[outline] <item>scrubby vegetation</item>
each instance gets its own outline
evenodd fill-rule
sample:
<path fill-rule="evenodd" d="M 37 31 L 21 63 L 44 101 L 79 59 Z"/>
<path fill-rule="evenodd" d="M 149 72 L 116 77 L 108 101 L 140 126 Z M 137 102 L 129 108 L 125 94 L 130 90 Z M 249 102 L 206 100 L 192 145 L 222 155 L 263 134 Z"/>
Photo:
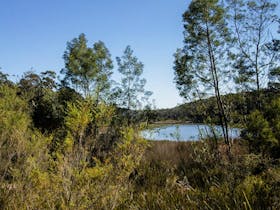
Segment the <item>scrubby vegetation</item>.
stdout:
<path fill-rule="evenodd" d="M 116 131 L 112 125 L 114 111 L 112 107 L 101 104 L 93 109 L 92 102 L 88 99 L 67 103 L 65 117 L 61 128 L 51 133 L 43 133 L 34 126 L 31 116 L 31 112 L 26 101 L 17 95 L 17 88 L 13 87 L 1 86 L 0 90 L 1 122 L 1 196 L 0 201 L 1 209 L 90 209 L 102 208 L 113 209 L 126 200 L 131 190 L 130 186 L 129 175 L 140 162 L 146 143 L 132 128 L 119 127 Z M 117 142 L 114 138 L 118 138 Z"/>
<path fill-rule="evenodd" d="M 62 122 L 58 124 L 56 129 L 49 127 L 47 132 L 35 121 L 38 117 L 31 108 L 33 102 L 28 103 L 22 96 L 18 87 L 6 85 L 1 85 L 0 91 L 1 121 L 1 209 L 226 209 L 279 209 L 280 184 L 279 141 L 279 121 L 280 105 L 279 100 L 274 100 L 264 113 L 256 111 L 248 116 L 248 125 L 244 133 L 244 140 L 240 139 L 233 142 L 230 158 L 227 154 L 224 143 L 219 143 L 218 148 L 209 140 L 198 142 L 147 142 L 139 136 L 136 127 L 126 127 L 125 123 L 120 124 L 114 107 L 103 104 L 93 106 L 93 101 L 89 99 L 74 99 L 66 103 Z"/>
<path fill-rule="evenodd" d="M 146 81 L 142 76 L 144 65 L 138 60 L 130 46 L 125 49 L 123 56 L 117 58 L 118 69 L 122 76 L 120 84 L 111 80 L 114 66 L 110 54 L 104 43 L 100 41 L 89 47 L 84 33 L 67 43 L 67 48 L 64 54 L 65 68 L 61 70 L 60 80 L 54 71 L 46 71 L 41 73 L 27 72 L 17 82 L 9 80 L 8 74 L 0 73 L 0 209 L 253 209 L 280 209 L 280 130 L 279 59 L 280 45 L 279 39 L 264 39 L 271 24 L 280 22 L 275 13 L 276 5 L 271 1 L 239 1 L 197 0 L 191 2 L 183 16 L 184 26 L 184 48 L 176 50 L 174 64 L 175 82 L 180 94 L 191 102 L 171 109 L 163 110 L 152 110 L 148 99 L 152 93 L 144 89 Z M 147 141 L 141 137 L 140 131 L 157 120 L 176 120 L 198 122 L 221 125 L 223 133 L 223 137 L 207 136 L 196 142 Z M 228 135 L 229 126 L 236 126 L 242 129 L 241 136 L 237 139 L 230 139 Z"/>

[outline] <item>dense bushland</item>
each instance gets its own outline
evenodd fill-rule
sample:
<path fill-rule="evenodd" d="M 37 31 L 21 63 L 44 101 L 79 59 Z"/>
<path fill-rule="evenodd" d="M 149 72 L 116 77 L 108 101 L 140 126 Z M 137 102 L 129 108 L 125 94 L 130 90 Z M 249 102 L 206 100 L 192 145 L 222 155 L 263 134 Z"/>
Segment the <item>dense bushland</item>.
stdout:
<path fill-rule="evenodd" d="M 230 158 L 226 153 L 222 142 L 216 149 L 211 139 L 200 142 L 188 143 L 156 142 L 148 143 L 137 135 L 137 131 L 125 126 L 115 126 L 116 114 L 113 106 L 100 104 L 95 107 L 91 99 L 77 99 L 66 104 L 65 116 L 60 129 L 51 132 L 43 133 L 35 127 L 32 118 L 33 114 L 27 102 L 19 93 L 19 88 L 12 86 L 3 85 L 0 87 L 1 125 L 1 209 L 94 209 L 98 208 L 111 209 L 208 209 L 265 209 L 269 207 L 279 209 L 280 180 L 279 175 L 280 170 L 279 157 L 279 121 L 280 105 L 279 100 L 274 100 L 262 113 L 258 111 L 254 112 L 248 116 L 248 124 L 244 134 L 244 140 L 236 140 L 233 144 Z"/>
<path fill-rule="evenodd" d="M 1 209 L 226 209 L 279 209 L 280 184 L 279 141 L 280 103 L 277 94 L 272 97 L 268 95 L 262 109 L 253 111 L 245 114 L 246 124 L 242 124 L 244 128 L 241 138 L 232 142 L 230 154 L 226 151 L 227 145 L 218 139 L 218 143 L 213 139 L 207 138 L 199 142 L 148 142 L 139 136 L 140 127 L 131 120 L 126 120 L 127 115 L 133 118 L 132 114 L 123 114 L 126 110 L 120 109 L 110 103 L 100 102 L 96 104 L 93 97 L 84 97 L 71 88 L 62 88 L 55 91 L 42 85 L 32 86 L 27 92 L 22 85 L 4 82 L 0 87 L 0 124 L 1 160 L 0 201 Z M 143 115 L 142 120 L 148 119 Z"/>
<path fill-rule="evenodd" d="M 78 100 L 68 103 L 63 124 L 63 130 L 57 130 L 51 133 L 43 133 L 32 125 L 31 111 L 28 107 L 28 103 L 17 94 L 17 87 L 0 86 L 1 126 L 1 178 L 0 197 L 1 209 L 94 209 L 98 208 L 113 209 L 128 198 L 131 190 L 129 176 L 140 161 L 147 143 L 130 127 L 120 127 L 117 132 L 111 125 L 115 111 L 111 106 L 101 104 L 93 109 L 91 99 Z M 102 144 L 106 144 L 106 155 L 102 154 L 103 150 Z"/>
<path fill-rule="evenodd" d="M 146 81 L 142 76 L 144 65 L 133 53 L 131 47 L 127 46 L 122 56 L 116 59 L 121 79 L 119 83 L 112 81 L 113 63 L 110 52 L 101 40 L 89 46 L 84 33 L 68 42 L 64 55 L 65 67 L 61 71 L 60 80 L 54 71 L 46 71 L 38 74 L 31 71 L 24 73 L 18 82 L 10 81 L 7 74 L 0 72 L 0 209 L 254 209 L 280 209 L 280 97 L 279 93 L 280 75 L 280 40 L 269 36 L 271 24 L 279 24 L 279 19 L 275 13 L 277 6 L 274 1 L 258 0 L 230 0 L 226 1 L 210 0 L 196 0 L 191 2 L 188 8 L 183 15 L 184 29 L 184 46 L 174 54 L 174 80 L 181 96 L 190 102 L 172 109 L 160 110 L 153 110 L 148 100 L 152 93 L 144 89 Z M 222 126 L 223 137 L 205 136 L 199 142 L 149 142 L 140 136 L 140 131 L 155 121 L 167 119 L 207 123 Z M 241 136 L 237 139 L 230 139 L 228 133 L 229 126 L 236 126 L 242 129 Z"/>

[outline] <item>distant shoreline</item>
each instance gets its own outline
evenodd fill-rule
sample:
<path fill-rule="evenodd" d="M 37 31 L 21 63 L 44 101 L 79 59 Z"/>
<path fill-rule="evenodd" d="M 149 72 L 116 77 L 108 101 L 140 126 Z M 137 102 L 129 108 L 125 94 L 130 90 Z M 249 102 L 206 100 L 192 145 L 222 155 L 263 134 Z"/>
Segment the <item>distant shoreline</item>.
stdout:
<path fill-rule="evenodd" d="M 200 124 L 202 125 L 205 123 L 195 123 L 191 121 L 177 120 L 164 120 L 162 121 L 157 121 L 149 124 L 148 127 L 150 129 L 154 128 L 167 126 L 178 125 L 189 125 L 193 124 L 200 125 Z"/>
<path fill-rule="evenodd" d="M 175 120 L 164 120 L 160 121 L 157 121 L 150 124 L 153 125 L 168 125 L 183 124 L 189 124 L 193 123 L 191 121 Z"/>
<path fill-rule="evenodd" d="M 179 125 L 186 124 L 184 125 L 189 125 L 193 124 L 198 125 L 204 125 L 207 123 L 196 123 L 191 121 L 177 120 L 161 120 L 163 121 L 158 121 L 150 123 L 148 126 L 150 128 L 155 128 L 164 126 Z M 238 128 L 242 129 L 243 127 L 238 124 L 234 124 L 234 125 L 229 126 L 231 127 Z"/>

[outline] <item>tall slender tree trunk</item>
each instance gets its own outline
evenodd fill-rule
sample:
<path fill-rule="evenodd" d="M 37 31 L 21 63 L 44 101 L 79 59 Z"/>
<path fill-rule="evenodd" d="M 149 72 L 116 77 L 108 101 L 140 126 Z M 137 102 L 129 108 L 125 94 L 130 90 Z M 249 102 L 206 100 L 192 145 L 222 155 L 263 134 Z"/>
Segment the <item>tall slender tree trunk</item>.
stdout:
<path fill-rule="evenodd" d="M 219 84 L 219 80 L 216 66 L 216 62 L 215 57 L 213 51 L 212 44 L 209 31 L 208 24 L 206 24 L 207 30 L 207 38 L 208 52 L 210 63 L 210 68 L 212 76 L 215 93 L 216 101 L 218 108 L 219 112 L 219 116 L 220 122 L 222 129 L 224 140 L 228 147 L 228 155 L 230 152 L 230 147 L 231 147 L 229 139 L 228 126 L 228 120 L 225 112 L 224 105 L 224 104 L 221 97 Z"/>

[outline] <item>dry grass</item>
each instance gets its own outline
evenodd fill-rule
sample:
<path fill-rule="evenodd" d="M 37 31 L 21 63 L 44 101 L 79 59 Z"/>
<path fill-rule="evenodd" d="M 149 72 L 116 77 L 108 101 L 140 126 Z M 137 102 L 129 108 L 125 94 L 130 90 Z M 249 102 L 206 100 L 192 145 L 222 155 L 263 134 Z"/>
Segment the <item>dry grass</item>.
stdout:
<path fill-rule="evenodd" d="M 150 146 L 146 151 L 145 155 L 145 159 L 148 161 L 154 160 L 155 161 L 162 161 L 175 166 L 176 165 L 182 160 L 188 161 L 192 156 L 194 151 L 194 146 L 197 148 L 202 148 L 203 144 L 202 142 L 185 142 L 163 141 L 150 141 Z M 248 152 L 247 147 L 241 142 L 243 141 L 234 141 L 231 148 L 231 155 L 235 157 L 245 155 L 243 154 L 248 154 Z M 227 156 L 226 149 L 226 145 L 220 142 L 219 147 L 219 151 L 221 155 L 222 158 L 227 159 L 226 156 Z"/>
<path fill-rule="evenodd" d="M 151 160 L 167 162 L 171 164 L 177 164 L 178 162 L 181 158 L 185 158 L 187 159 L 191 153 L 192 148 L 191 144 L 193 143 L 189 142 L 182 142 L 162 141 L 150 141 L 150 146 L 147 150 L 145 156 L 146 160 Z"/>

